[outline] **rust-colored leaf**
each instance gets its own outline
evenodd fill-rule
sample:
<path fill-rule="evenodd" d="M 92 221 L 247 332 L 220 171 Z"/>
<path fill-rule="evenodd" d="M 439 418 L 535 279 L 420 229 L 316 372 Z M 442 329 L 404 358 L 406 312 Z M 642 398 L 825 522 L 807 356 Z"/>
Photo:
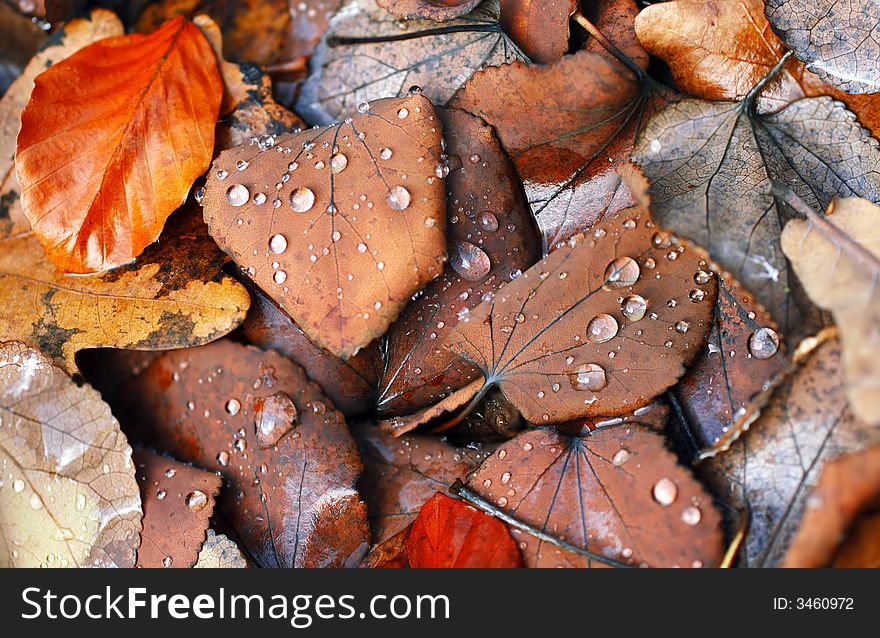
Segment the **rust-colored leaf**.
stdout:
<path fill-rule="evenodd" d="M 568 51 L 569 29 L 569 18 L 575 10 L 577 4 L 576 0 L 501 0 L 501 24 L 510 37 L 526 54 L 535 63 L 548 64 L 559 60 Z"/>
<path fill-rule="evenodd" d="M 480 4 L 481 0 L 375 0 L 378 5 L 395 16 L 404 20 L 432 20 L 436 22 L 445 22 L 461 16 L 468 13 Z"/>
<path fill-rule="evenodd" d="M 18 137 L 15 164 L 22 191 L 22 207 L 52 262 L 61 270 L 80 273 L 101 271 L 130 262 L 158 237 L 168 216 L 184 202 L 194 179 L 206 169 L 213 151 L 214 129 L 223 88 L 211 48 L 196 26 L 182 18 L 175 18 L 147 37 L 137 34 L 108 38 L 89 45 L 40 74 L 21 118 L 22 127 Z"/>
<path fill-rule="evenodd" d="M 87 386 L 78 387 L 42 353 L 19 342 L 2 342 L 0 346 L 0 416 L 4 425 L 0 430 L 0 462 L 4 483 L 0 498 L 0 566 L 5 567 L 103 567 L 132 567 L 135 563 L 135 551 L 140 541 L 142 511 L 131 450 L 115 419 L 96 391 Z"/>
<path fill-rule="evenodd" d="M 440 109 L 449 173 L 446 184 L 446 208 L 449 260 L 441 276 L 427 285 L 418 298 L 410 303 L 384 337 L 379 348 L 382 359 L 378 389 L 377 407 L 381 414 L 402 415 L 433 404 L 479 377 L 479 370 L 439 345 L 464 316 L 486 297 L 494 295 L 510 279 L 531 266 L 540 258 L 540 238 L 524 199 L 514 170 L 492 130 L 476 117 L 456 109 Z"/>
<path fill-rule="evenodd" d="M 163 567 L 186 568 L 193 567 L 198 560 L 201 547 L 206 539 L 206 532 L 214 507 L 214 500 L 220 490 L 221 480 L 216 474 L 192 467 L 146 450 L 135 450 L 133 458 L 136 466 L 135 475 L 139 483 L 144 515 L 140 546 L 137 551 L 137 567 L 159 568 Z"/>
<path fill-rule="evenodd" d="M 53 41 L 33 57 L 22 72 L 9 87 L 0 101 L 0 239 L 29 230 L 30 225 L 20 204 L 21 191 L 15 171 L 14 161 L 16 142 L 21 126 L 21 113 L 30 98 L 34 85 L 34 78 L 51 65 L 66 58 L 83 47 L 104 38 L 120 35 L 125 31 L 121 22 L 111 11 L 97 9 L 92 12 L 88 19 L 76 19 L 67 24 L 54 35 Z"/>
<path fill-rule="evenodd" d="M 224 151 L 214 163 L 207 182 L 204 199 L 205 217 L 213 237 L 244 271 L 286 311 L 315 343 L 346 359 L 384 332 L 413 295 L 441 272 L 445 256 L 445 218 L 440 141 L 441 128 L 430 102 L 416 92 L 405 98 L 380 100 L 354 118 L 327 128 L 279 137 L 269 149 L 247 145 Z"/>
<path fill-rule="evenodd" d="M 640 12 L 640 8 L 635 0 L 594 0 L 583 4 L 582 8 L 584 15 L 609 42 L 639 67 L 647 70 L 649 63 L 648 54 L 642 46 L 636 34 L 635 21 Z M 584 49 L 604 56 L 611 60 L 615 59 L 613 54 L 595 37 L 590 34 L 585 44 Z M 580 18 L 575 16 L 576 20 L 580 22 Z"/>
<path fill-rule="evenodd" d="M 130 429 L 146 441 L 178 458 L 222 474 L 225 482 L 218 507 L 259 565 L 274 567 L 333 567 L 359 561 L 367 549 L 369 536 L 365 508 L 354 487 L 362 465 L 342 416 L 299 367 L 278 355 L 227 341 L 219 341 L 207 346 L 162 354 L 130 387 L 123 412 Z"/>
<path fill-rule="evenodd" d="M 636 423 L 602 428 L 586 436 L 565 436 L 550 428 L 539 428 L 520 435 L 500 446 L 467 481 L 473 490 L 512 517 L 538 531 L 588 551 L 626 564 L 659 567 L 711 567 L 719 564 L 722 552 L 719 516 L 710 497 L 685 467 L 680 466 L 660 435 Z M 519 530 L 512 530 L 528 567 L 584 567 L 603 566 L 599 561 L 564 549 Z"/>
<path fill-rule="evenodd" d="M 67 277 L 50 264 L 32 232 L 0 240 L 0 298 L 17 302 L 0 304 L 0 339 L 18 339 L 39 347 L 69 372 L 76 372 L 75 353 L 84 348 L 107 347 L 158 350 L 200 345 L 228 333 L 244 319 L 250 301 L 244 288 L 221 270 L 226 259 L 210 238 L 196 211 L 189 207 L 171 218 L 163 241 L 149 248 L 133 263 L 96 277 Z"/>
<path fill-rule="evenodd" d="M 199 552 L 198 561 L 193 567 L 198 568 L 247 568 L 248 564 L 235 542 L 222 534 L 216 534 L 213 529 L 208 529 L 206 540 Z"/>

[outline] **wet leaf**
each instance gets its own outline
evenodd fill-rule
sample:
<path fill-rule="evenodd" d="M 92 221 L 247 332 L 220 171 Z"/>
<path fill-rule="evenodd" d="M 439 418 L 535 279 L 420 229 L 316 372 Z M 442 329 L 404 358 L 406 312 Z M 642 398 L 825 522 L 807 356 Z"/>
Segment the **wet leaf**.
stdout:
<path fill-rule="evenodd" d="M 857 195 L 880 200 L 880 155 L 877 144 L 840 103 L 824 97 L 802 99 L 773 114 L 754 114 L 750 97 L 739 104 L 688 99 L 669 106 L 654 117 L 639 140 L 633 154 L 652 184 L 652 213 L 660 225 L 687 237 L 703 247 L 767 308 L 793 343 L 816 330 L 817 324 L 809 303 L 798 294 L 799 284 L 790 271 L 778 241 L 783 226 L 793 213 L 768 192 L 771 179 L 789 185 L 812 206 L 824 208 L 834 196 Z"/>
<path fill-rule="evenodd" d="M 22 191 L 22 205 L 31 225 L 52 262 L 63 271 L 80 273 L 101 271 L 130 262 L 157 239 L 168 216 L 184 202 L 194 179 L 206 169 L 213 151 L 214 128 L 223 89 L 211 49 L 201 32 L 190 22 L 178 17 L 148 36 L 138 34 L 115 37 L 95 42 L 50 67 L 35 79 L 35 87 L 22 114 L 22 127 L 18 137 L 15 164 Z"/>
<path fill-rule="evenodd" d="M 0 304 L 0 339 L 18 339 L 39 347 L 69 372 L 76 372 L 75 353 L 84 348 L 106 347 L 157 350 L 199 345 L 220 337 L 235 328 L 244 318 L 250 301 L 244 288 L 221 271 L 225 258 L 212 241 L 194 210 L 186 208 L 170 219 L 163 241 L 149 248 L 134 263 L 95 277 L 67 277 L 50 264 L 32 232 L 0 240 L 0 298 L 18 302 Z"/>
<path fill-rule="evenodd" d="M 370 0 L 349 0 L 330 21 L 328 31 L 311 60 L 311 72 L 295 108 L 311 124 L 326 124 L 354 113 L 358 104 L 394 95 L 403 95 L 414 85 L 424 87 L 424 93 L 435 105 L 444 105 L 461 85 L 481 68 L 520 59 L 523 55 L 498 27 L 498 3 L 494 0 L 485 1 L 471 13 L 443 24 L 444 33 L 430 33 L 438 25 L 431 21 L 410 21 L 402 23 Z M 386 38 L 391 36 L 412 38 L 387 42 L 346 44 L 344 38 Z"/>
<path fill-rule="evenodd" d="M 880 447 L 873 447 L 857 453 L 840 457 L 825 464 L 818 481 L 808 497 L 800 529 L 793 539 L 783 562 L 784 567 L 823 567 L 830 566 L 851 532 L 857 531 L 860 516 L 868 513 L 880 503 Z"/>
<path fill-rule="evenodd" d="M 365 554 L 369 537 L 365 508 L 354 487 L 362 466 L 342 416 L 299 367 L 278 355 L 227 341 L 219 341 L 203 347 L 165 353 L 131 384 L 122 412 L 128 427 L 145 441 L 179 458 L 220 474 L 225 478 L 219 508 L 256 562 L 263 567 L 333 567 L 357 562 Z"/>
<path fill-rule="evenodd" d="M 501 445 L 467 481 L 471 488 L 509 515 L 539 531 L 586 550 L 631 565 L 659 567 L 711 567 L 719 564 L 722 552 L 719 514 L 714 510 L 711 497 L 665 446 L 662 436 L 636 424 L 602 428 L 586 436 L 566 436 L 546 427 L 529 431 Z M 599 562 L 558 547 L 518 530 L 513 531 L 528 567 L 586 567 L 603 566 Z"/>
<path fill-rule="evenodd" d="M 371 425 L 363 425 L 353 429 L 353 433 L 358 442 L 364 465 L 364 471 L 359 485 L 369 510 L 374 543 L 381 544 L 411 524 L 415 519 L 421 506 L 438 491 L 448 492 L 449 486 L 457 479 L 463 480 L 475 469 L 491 448 L 462 448 L 453 446 L 436 436 L 412 434 L 394 438 Z"/>
<path fill-rule="evenodd" d="M 640 8 L 636 0 L 593 0 L 585 4 L 582 9 L 585 16 L 607 40 L 641 69 L 647 69 L 649 64 L 649 55 L 642 46 L 636 34 L 635 21 L 640 12 Z M 595 36 L 589 35 L 584 46 L 585 49 L 606 57 L 611 61 L 616 59 Z M 574 16 L 575 21 L 579 21 L 578 17 Z"/>
<path fill-rule="evenodd" d="M 826 82 L 849 93 L 875 93 L 880 91 L 880 25 L 880 6 L 873 0 L 765 0 L 766 18 L 785 43 L 806 66 Z"/>
<path fill-rule="evenodd" d="M 703 278 L 701 256 L 664 233 L 658 232 L 646 214 L 632 208 L 628 214 L 616 215 L 598 224 L 590 239 L 574 247 L 563 246 L 503 288 L 493 299 L 483 302 L 461 322 L 446 342 L 455 353 L 478 366 L 485 376 L 483 389 L 496 385 L 529 422 L 538 423 L 563 423 L 587 416 L 612 416 L 624 414 L 643 406 L 676 382 L 703 344 L 710 326 L 717 281 Z"/>
<path fill-rule="evenodd" d="M 751 513 L 750 527 L 739 557 L 741 566 L 776 566 L 782 561 L 799 526 L 810 491 L 815 486 L 824 465 L 831 459 L 860 450 L 879 441 L 877 429 L 857 420 L 847 403 L 840 357 L 840 346 L 835 338 L 821 344 L 798 370 L 776 391 L 771 401 L 745 434 L 736 441 L 729 450 L 707 462 L 705 475 L 718 497 L 736 511 L 743 512 L 747 506 Z"/>
<path fill-rule="evenodd" d="M 140 545 L 137 551 L 137 567 L 160 568 L 164 567 L 185 568 L 193 567 L 197 562 L 201 548 L 206 539 L 206 532 L 214 507 L 214 500 L 220 490 L 221 480 L 216 474 L 195 468 L 145 450 L 136 450 L 133 457 L 136 467 L 135 475 L 139 484 L 143 508 L 143 528 Z"/>
<path fill-rule="evenodd" d="M 501 0 L 501 23 L 505 31 L 534 63 L 548 64 L 559 60 L 568 51 L 569 31 L 569 17 L 575 10 L 577 4 L 576 0 Z"/>
<path fill-rule="evenodd" d="M 628 161 L 633 142 L 647 120 L 671 95 L 646 78 L 640 79 L 618 62 L 598 53 L 583 51 L 545 67 L 520 63 L 488 68 L 476 74 L 456 95 L 451 104 L 478 115 L 494 126 L 522 178 L 527 198 L 549 247 L 554 247 L 570 237 L 589 229 L 599 220 L 633 204 L 632 196 L 615 170 L 615 164 Z"/>
<path fill-rule="evenodd" d="M 463 317 L 486 297 L 493 295 L 516 274 L 530 267 L 540 258 L 540 238 L 524 199 L 514 170 L 492 130 L 476 117 L 456 109 L 440 109 L 448 159 L 446 189 L 447 236 L 449 259 L 441 276 L 427 285 L 418 298 L 410 303 L 385 335 L 379 349 L 383 360 L 379 378 L 377 408 L 383 414 L 405 414 L 432 404 L 479 377 L 479 371 L 440 345 Z"/>
<path fill-rule="evenodd" d="M 436 174 L 441 161 L 441 130 L 430 102 L 416 92 L 405 98 L 377 101 L 356 118 L 321 130 L 311 130 L 278 138 L 272 148 L 247 145 L 224 151 L 213 164 L 204 195 L 205 218 L 213 237 L 259 287 L 273 298 L 316 344 L 343 358 L 350 357 L 386 330 L 414 293 L 441 272 L 445 256 L 443 180 Z"/>
<path fill-rule="evenodd" d="M 140 541 L 141 505 L 130 448 L 116 421 L 96 391 L 87 386 L 78 387 L 42 353 L 19 342 L 0 342 L 0 413 L 3 423 L 0 433 L 0 466 L 4 481 L 0 501 L 0 567 L 68 566 L 131 567 L 135 562 L 135 551 Z"/>
<path fill-rule="evenodd" d="M 438 22 L 445 22 L 461 16 L 468 13 L 480 4 L 481 0 L 377 0 L 378 5 L 396 17 L 406 20 L 432 20 Z"/>
<path fill-rule="evenodd" d="M 111 12 L 99 9 L 92 12 L 89 18 L 73 20 L 57 32 L 42 50 L 33 57 L 22 72 L 9 87 L 0 101 L 0 181 L 0 239 L 29 230 L 30 225 L 20 204 L 21 189 L 15 172 L 14 161 L 16 142 L 21 126 L 21 113 L 30 98 L 36 76 L 54 63 L 66 58 L 83 47 L 104 38 L 120 35 L 124 32 L 122 22 Z"/>
<path fill-rule="evenodd" d="M 821 307 L 831 311 L 838 328 L 843 347 L 843 359 L 850 404 L 857 417 L 873 425 L 880 424 L 880 332 L 880 297 L 877 290 L 877 283 L 880 276 L 880 207 L 861 199 L 841 199 L 832 203 L 825 218 L 810 210 L 806 220 L 791 220 L 782 232 L 782 247 L 812 300 Z"/>
<path fill-rule="evenodd" d="M 207 538 L 199 553 L 198 560 L 193 568 L 247 568 L 248 564 L 235 542 L 222 534 L 217 534 L 211 529 L 207 529 Z"/>

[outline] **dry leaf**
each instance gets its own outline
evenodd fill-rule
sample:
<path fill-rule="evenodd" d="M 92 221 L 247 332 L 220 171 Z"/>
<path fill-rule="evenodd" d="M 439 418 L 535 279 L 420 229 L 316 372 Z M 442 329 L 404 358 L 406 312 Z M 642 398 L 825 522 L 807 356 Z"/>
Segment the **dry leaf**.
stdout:
<path fill-rule="evenodd" d="M 237 545 L 223 534 L 216 534 L 213 529 L 207 529 L 207 538 L 199 553 L 198 560 L 193 568 L 246 568 L 248 564 Z"/>
<path fill-rule="evenodd" d="M 163 567 L 188 568 L 196 565 L 214 507 L 214 500 L 220 490 L 221 480 L 216 474 L 195 468 L 145 450 L 134 450 L 135 474 L 139 484 L 143 506 L 143 528 L 140 545 L 137 551 L 137 567 L 159 568 Z"/>
<path fill-rule="evenodd" d="M 214 239 L 256 283 L 286 311 L 316 344 L 345 359 L 385 332 L 412 295 L 440 273 L 445 259 L 445 206 L 441 176 L 441 128 L 430 102 L 416 92 L 405 98 L 377 101 L 355 118 L 333 126 L 278 138 L 270 149 L 247 145 L 224 151 L 213 164 L 203 201 L 206 222 Z"/>
<path fill-rule="evenodd" d="M 15 164 L 22 191 L 22 205 L 34 231 L 53 263 L 63 271 L 80 273 L 101 271 L 130 262 L 158 237 L 168 216 L 184 202 L 194 179 L 206 170 L 213 150 L 214 130 L 223 89 L 211 48 L 196 26 L 182 18 L 175 18 L 147 37 L 139 34 L 113 37 L 90 44 L 40 74 L 21 118 L 22 127 L 18 137 Z"/>
<path fill-rule="evenodd" d="M 18 301 L 0 304 L 0 339 L 18 339 L 39 347 L 69 372 L 76 372 L 75 354 L 79 349 L 99 347 L 119 347 L 149 350 L 179 348 L 203 344 L 229 332 L 243 320 L 249 304 L 248 296 L 243 287 L 221 271 L 225 258 L 207 234 L 204 226 L 193 210 L 184 209 L 170 219 L 163 241 L 151 247 L 132 264 L 95 277 L 71 277 L 59 272 L 48 261 L 35 236 L 29 233 L 0 240 L 0 298 Z"/>
<path fill-rule="evenodd" d="M 0 343 L 0 413 L 3 423 L 0 433 L 0 467 L 5 485 L 0 498 L 0 567 L 133 567 L 140 538 L 142 512 L 131 450 L 115 419 L 96 391 L 87 386 L 78 387 L 45 356 L 37 350 L 15 341 Z"/>
<path fill-rule="evenodd" d="M 466 14 L 480 4 L 481 0 L 377 0 L 378 5 L 395 16 L 408 21 L 421 19 L 439 22 L 445 22 Z"/>
<path fill-rule="evenodd" d="M 843 359 L 850 404 L 857 417 L 874 425 L 880 424 L 880 333 L 880 295 L 876 294 L 880 271 L 880 207 L 861 199 L 841 199 L 830 204 L 825 218 L 807 208 L 807 220 L 790 220 L 782 234 L 782 247 L 811 299 L 822 308 L 831 311 L 838 328 L 843 347 Z"/>
<path fill-rule="evenodd" d="M 501 16 L 500 23 L 513 40 L 534 63 L 547 64 L 560 60 L 568 49 L 569 33 L 569 18 L 576 8 L 577 0 L 501 0 Z"/>

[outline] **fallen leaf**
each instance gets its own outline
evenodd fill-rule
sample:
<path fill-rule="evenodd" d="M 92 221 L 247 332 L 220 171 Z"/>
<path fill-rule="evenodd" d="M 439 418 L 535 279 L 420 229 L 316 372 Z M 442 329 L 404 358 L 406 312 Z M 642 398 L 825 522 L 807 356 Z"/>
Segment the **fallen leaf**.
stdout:
<path fill-rule="evenodd" d="M 841 199 L 831 203 L 824 218 L 804 205 L 800 207 L 807 216 L 805 220 L 796 219 L 788 222 L 782 234 L 782 247 L 813 302 L 831 312 L 837 325 L 843 348 L 843 359 L 849 399 L 853 411 L 858 418 L 873 425 L 880 424 L 880 364 L 877 356 L 880 351 L 880 297 L 877 293 L 877 283 L 880 276 L 880 207 L 862 199 Z"/>
<path fill-rule="evenodd" d="M 311 56 L 327 29 L 331 19 L 341 5 L 341 0 L 288 0 L 291 20 L 285 40 L 282 47 L 282 59 L 287 60 L 299 58 L 305 56 Z"/>
<path fill-rule="evenodd" d="M 501 17 L 500 22 L 505 31 L 534 63 L 547 64 L 558 61 L 567 52 L 569 44 L 569 18 L 576 8 L 577 0 L 501 0 Z"/>
<path fill-rule="evenodd" d="M 582 417 L 623 415 L 645 405 L 676 382 L 699 351 L 710 327 L 717 284 L 696 252 L 656 229 L 649 218 L 637 208 L 602 221 L 590 238 L 573 247 L 563 246 L 500 290 L 496 296 L 472 310 L 447 339 L 446 345 L 460 356 L 480 367 L 484 375 L 483 390 L 496 384 L 527 421 L 535 423 L 565 423 Z"/>
<path fill-rule="evenodd" d="M 316 344 L 345 359 L 385 332 L 413 294 L 441 272 L 445 256 L 445 210 L 442 179 L 436 174 L 441 168 L 441 130 L 430 102 L 416 92 L 405 98 L 376 101 L 365 113 L 332 127 L 279 137 L 270 148 L 244 145 L 223 152 L 213 165 L 204 196 L 205 219 L 215 240 L 258 285 L 287 312 Z"/>
<path fill-rule="evenodd" d="M 439 345 L 464 316 L 485 297 L 493 295 L 514 276 L 533 265 L 540 257 L 540 237 L 523 197 L 514 169 L 490 127 L 468 113 L 455 109 L 439 109 L 447 155 L 446 208 L 449 259 L 441 276 L 427 285 L 418 297 L 407 306 L 380 342 L 379 352 L 382 358 L 378 388 L 377 409 L 384 415 L 406 414 L 431 405 L 480 376 L 479 370 Z"/>
<path fill-rule="evenodd" d="M 29 230 L 30 225 L 20 204 L 21 189 L 14 169 L 14 161 L 16 142 L 21 126 L 21 113 L 30 98 L 36 76 L 53 64 L 66 58 L 80 49 L 98 40 L 119 35 L 124 32 L 123 25 L 113 12 L 96 8 L 87 19 L 76 19 L 63 26 L 43 49 L 33 57 L 21 73 L 13 82 L 0 100 L 0 239 Z"/>
<path fill-rule="evenodd" d="M 158 237 L 168 216 L 184 202 L 194 179 L 206 170 L 213 150 L 214 129 L 223 88 L 210 46 L 195 25 L 178 17 L 148 36 L 137 34 L 108 38 L 88 45 L 40 74 L 22 115 L 15 162 L 23 208 L 51 261 L 61 270 L 80 273 L 101 271 L 130 262 Z"/>
<path fill-rule="evenodd" d="M 719 565 L 722 553 L 719 515 L 706 491 L 666 448 L 663 437 L 645 427 L 631 424 L 598 429 L 587 436 L 566 436 L 550 428 L 532 429 L 501 445 L 467 481 L 471 488 L 505 513 L 535 529 L 590 552 L 634 566 L 669 567 L 711 567 Z M 597 560 L 571 552 L 519 530 L 512 530 L 528 567 L 587 567 L 602 566 Z"/>
<path fill-rule="evenodd" d="M 469 473 L 476 469 L 491 447 L 468 448 L 456 447 L 435 436 L 419 434 L 410 434 L 396 438 L 382 432 L 372 425 L 363 425 L 353 429 L 353 434 L 357 440 L 365 470 L 358 485 L 369 510 L 374 544 L 379 545 L 406 528 L 414 521 L 422 505 L 438 491 L 448 492 L 449 486 L 457 479 L 465 479 Z"/>
<path fill-rule="evenodd" d="M 391 538 L 373 547 L 370 552 L 361 563 L 361 567 L 368 568 L 405 568 L 409 567 L 405 552 L 411 526 L 411 524 Z"/>
<path fill-rule="evenodd" d="M 796 293 L 800 285 L 790 271 L 778 241 L 782 228 L 792 213 L 769 192 L 770 180 L 788 184 L 812 206 L 824 208 L 833 197 L 855 195 L 880 200 L 880 155 L 877 144 L 840 103 L 825 97 L 798 100 L 775 114 L 754 114 L 752 97 L 738 103 L 686 99 L 665 108 L 647 126 L 632 153 L 651 182 L 652 213 L 660 226 L 683 235 L 707 249 L 715 260 L 757 298 L 793 342 L 815 331 L 819 324 L 809 303 Z"/>
<path fill-rule="evenodd" d="M 221 271 L 226 257 L 217 249 L 194 210 L 184 209 L 170 219 L 163 241 L 149 248 L 134 263 L 95 277 L 67 277 L 49 263 L 35 235 L 28 233 L 0 240 L 0 298 L 18 301 L 0 304 L 0 339 L 18 339 L 37 346 L 71 374 L 77 370 L 74 358 L 77 351 L 85 348 L 110 347 L 157 350 L 201 345 L 228 333 L 243 320 L 249 304 L 247 293 L 241 285 Z"/>
<path fill-rule="evenodd" d="M 641 69 L 647 69 L 651 60 L 637 37 L 635 26 L 635 21 L 641 10 L 636 0 L 592 0 L 583 7 L 584 17 L 615 47 Z M 599 54 L 611 60 L 616 60 L 614 56 L 598 38 L 590 33 L 584 46 L 586 50 Z M 574 19 L 580 23 L 580 18 L 575 14 Z"/>
<path fill-rule="evenodd" d="M 42 353 L 19 342 L 0 342 L 0 412 L 4 427 L 0 428 L 0 465 L 6 487 L 0 494 L 0 567 L 132 567 L 135 563 L 135 551 L 140 541 L 141 505 L 130 448 L 109 408 L 89 386 L 78 387 Z"/>
<path fill-rule="evenodd" d="M 207 529 L 207 538 L 200 551 L 197 563 L 192 567 L 197 568 L 247 568 L 248 564 L 235 542 L 222 534 L 216 534 L 213 529 Z"/>
<path fill-rule="evenodd" d="M 448 417 L 448 413 L 452 413 L 467 405 L 475 405 L 481 399 L 477 395 L 482 391 L 485 385 L 483 379 L 476 379 L 466 386 L 453 392 L 435 404 L 409 415 L 393 417 L 380 421 L 378 425 L 379 429 L 396 437 L 411 431 L 440 417 Z M 443 428 L 448 428 L 451 424 L 443 423 Z M 461 414 L 468 412 L 466 407 Z"/>
<path fill-rule="evenodd" d="M 873 447 L 860 452 L 840 457 L 825 464 L 817 483 L 809 495 L 800 528 L 793 539 L 782 563 L 782 567 L 826 567 L 831 565 L 848 535 L 859 523 L 859 517 L 880 503 L 880 447 Z"/>
<path fill-rule="evenodd" d="M 444 105 L 461 85 L 481 68 L 521 59 L 523 55 L 499 28 L 497 0 L 485 1 L 471 13 L 444 24 L 442 33 L 431 32 L 436 24 L 430 21 L 399 21 L 370 0 L 351 0 L 344 4 L 331 20 L 327 31 L 310 62 L 310 75 L 302 90 L 296 109 L 311 124 L 326 124 L 353 114 L 358 104 L 394 95 L 403 96 L 411 86 L 424 87 L 424 94 L 436 105 Z M 350 38 L 379 38 L 387 41 L 348 44 Z"/>
<path fill-rule="evenodd" d="M 849 93 L 875 93 L 880 91 L 880 7 L 875 0 L 765 0 L 765 14 L 771 25 L 785 43 L 806 66 L 808 70 L 817 74 L 823 81 Z"/>
<path fill-rule="evenodd" d="M 880 441 L 877 430 L 856 418 L 847 404 L 838 341 L 826 338 L 776 392 L 768 405 L 744 435 L 737 439 L 727 451 L 706 461 L 703 475 L 719 499 L 725 502 L 732 511 L 751 512 L 750 529 L 740 551 L 739 562 L 743 567 L 776 566 L 782 561 L 799 526 L 810 491 L 816 485 L 823 467 L 829 460 L 861 450 Z"/>
<path fill-rule="evenodd" d="M 131 384 L 121 413 L 128 428 L 145 442 L 203 468 L 220 473 L 225 480 L 218 506 L 255 561 L 263 567 L 337 567 L 358 562 L 366 550 L 369 537 L 365 508 L 354 486 L 362 466 L 343 417 L 307 377 L 302 369 L 273 352 L 266 352 L 224 340 L 203 347 L 165 353 Z"/>
<path fill-rule="evenodd" d="M 376 4 L 393 15 L 404 20 L 432 20 L 436 22 L 445 22 L 461 16 L 468 13 L 480 4 L 481 0 L 377 0 Z"/>
<path fill-rule="evenodd" d="M 216 474 L 195 468 L 145 450 L 135 450 L 133 458 L 136 466 L 135 475 L 138 481 L 143 505 L 143 527 L 140 544 L 137 550 L 137 567 L 159 568 L 163 567 L 186 568 L 193 567 L 197 562 L 201 548 L 206 539 L 206 532 L 214 507 L 214 500 L 220 490 L 221 480 Z"/>

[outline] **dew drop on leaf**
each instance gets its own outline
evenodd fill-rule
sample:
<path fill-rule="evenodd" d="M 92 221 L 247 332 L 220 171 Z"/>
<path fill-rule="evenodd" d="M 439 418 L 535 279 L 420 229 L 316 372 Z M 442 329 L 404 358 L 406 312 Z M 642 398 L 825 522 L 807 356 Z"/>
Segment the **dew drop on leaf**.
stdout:
<path fill-rule="evenodd" d="M 640 273 L 640 268 L 636 261 L 629 257 L 619 257 L 610 263 L 606 269 L 604 276 L 606 290 L 625 287 L 635 284 L 639 277 Z"/>
<path fill-rule="evenodd" d="M 248 202 L 250 198 L 250 194 L 247 188 L 243 185 L 239 184 L 235 184 L 228 189 L 226 193 L 227 201 L 233 206 L 238 207 L 242 206 Z"/>
<path fill-rule="evenodd" d="M 284 393 L 277 393 L 268 397 L 257 399 L 254 404 L 254 422 L 256 431 L 258 446 L 262 448 L 269 448 L 275 445 L 286 433 L 290 432 L 298 421 L 298 411 L 292 399 Z"/>
<path fill-rule="evenodd" d="M 457 274 L 468 281 L 480 281 L 488 275 L 492 265 L 489 256 L 480 248 L 474 244 L 460 240 L 452 240 L 450 251 L 450 264 Z"/>
<path fill-rule="evenodd" d="M 408 190 L 402 186 L 398 185 L 390 189 L 389 193 L 386 199 L 387 204 L 394 210 L 404 211 L 410 204 L 411 200 L 411 196 Z"/>
<path fill-rule="evenodd" d="M 574 390 L 598 392 L 607 387 L 608 383 L 607 377 L 604 369 L 596 363 L 589 363 L 581 366 L 568 375 L 571 386 Z"/>
<path fill-rule="evenodd" d="M 587 337 L 594 343 L 602 343 L 608 341 L 617 335 L 619 327 L 617 320 L 609 314 L 600 314 L 595 317 L 588 323 L 587 330 Z"/>
<path fill-rule="evenodd" d="M 647 309 L 647 302 L 641 295 L 630 295 L 624 299 L 621 305 L 621 310 L 625 317 L 631 321 L 639 321 L 645 316 Z"/>
<path fill-rule="evenodd" d="M 775 355 L 778 350 L 780 341 L 778 335 L 773 329 L 766 327 L 762 327 L 752 333 L 748 341 L 748 348 L 750 353 L 757 359 L 767 359 Z"/>
<path fill-rule="evenodd" d="M 301 213 L 309 211 L 315 205 L 315 196 L 312 190 L 306 187 L 301 186 L 293 190 L 290 196 L 290 204 L 295 212 Z"/>

